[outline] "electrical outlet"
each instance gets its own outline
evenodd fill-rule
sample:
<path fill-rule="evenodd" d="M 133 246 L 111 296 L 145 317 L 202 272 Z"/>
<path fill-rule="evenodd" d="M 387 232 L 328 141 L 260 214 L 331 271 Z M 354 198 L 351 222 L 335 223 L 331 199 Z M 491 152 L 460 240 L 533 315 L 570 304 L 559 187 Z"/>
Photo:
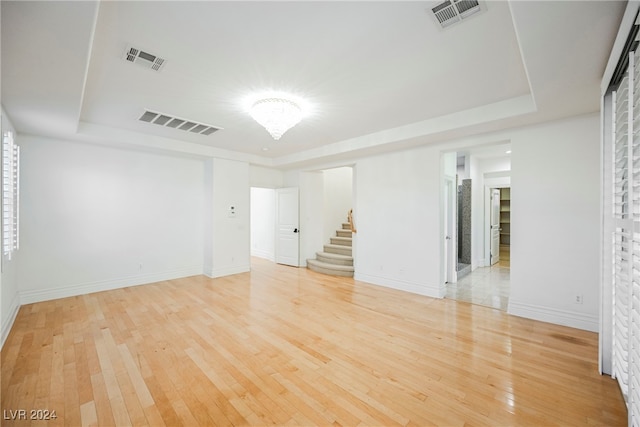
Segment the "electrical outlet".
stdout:
<path fill-rule="evenodd" d="M 576 294 L 574 298 L 574 303 L 577 304 L 583 304 L 583 295 L 581 294 Z"/>

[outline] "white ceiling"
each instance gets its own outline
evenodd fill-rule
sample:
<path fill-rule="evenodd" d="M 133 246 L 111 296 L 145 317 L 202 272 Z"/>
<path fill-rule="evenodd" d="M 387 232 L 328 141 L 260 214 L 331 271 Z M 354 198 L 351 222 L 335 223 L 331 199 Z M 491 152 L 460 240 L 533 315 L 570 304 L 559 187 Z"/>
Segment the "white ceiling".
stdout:
<path fill-rule="evenodd" d="M 215 154 L 276 166 L 368 154 L 596 111 L 599 107 L 599 85 L 626 3 L 611 1 L 485 1 L 486 12 L 442 31 L 427 12 L 431 1 L 188 2 L 179 1 L 31 2 L 2 0 L 2 104 L 19 132 L 90 141 L 112 141 L 200 154 Z M 313 107 L 311 115 L 276 141 L 244 112 L 243 100 L 254 91 L 284 90 L 306 98 Z M 137 121 L 145 108 L 224 128 L 208 137 Z M 124 61 L 124 52 L 130 44 L 168 60 L 160 73 Z"/>

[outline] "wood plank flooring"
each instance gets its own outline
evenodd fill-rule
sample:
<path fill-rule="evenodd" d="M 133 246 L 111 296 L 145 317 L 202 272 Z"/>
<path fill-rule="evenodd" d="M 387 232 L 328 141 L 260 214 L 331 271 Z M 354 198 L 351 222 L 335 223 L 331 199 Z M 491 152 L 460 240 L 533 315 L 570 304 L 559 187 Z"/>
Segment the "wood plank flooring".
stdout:
<path fill-rule="evenodd" d="M 22 306 L 1 354 L 2 425 L 138 426 L 253 425 L 417 426 L 510 425 L 626 425 L 626 409 L 614 379 L 597 374 L 597 334 L 514 317 L 497 310 L 449 300 L 438 300 L 357 282 L 350 278 L 337 278 L 253 259 L 252 272 L 214 280 L 199 276 Z M 49 421 L 30 420 L 44 415 L 53 410 L 58 417 Z"/>

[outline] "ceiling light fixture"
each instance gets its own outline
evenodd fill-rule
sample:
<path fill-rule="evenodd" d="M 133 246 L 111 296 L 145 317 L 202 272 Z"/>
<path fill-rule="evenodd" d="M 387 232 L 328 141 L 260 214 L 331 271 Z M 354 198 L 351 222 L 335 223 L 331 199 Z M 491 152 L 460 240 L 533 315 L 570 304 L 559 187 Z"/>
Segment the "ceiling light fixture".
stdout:
<path fill-rule="evenodd" d="M 298 103 L 284 96 L 275 96 L 259 99 L 252 104 L 249 110 L 250 116 L 266 129 L 275 140 L 279 140 L 284 133 L 300 122 L 303 116 L 303 111 Z"/>

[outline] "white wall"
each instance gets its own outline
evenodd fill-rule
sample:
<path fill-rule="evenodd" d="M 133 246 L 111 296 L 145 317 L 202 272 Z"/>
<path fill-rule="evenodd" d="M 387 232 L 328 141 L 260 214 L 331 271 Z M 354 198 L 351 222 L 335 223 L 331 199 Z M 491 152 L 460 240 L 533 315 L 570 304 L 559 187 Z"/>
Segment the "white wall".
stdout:
<path fill-rule="evenodd" d="M 454 150 L 453 152 L 447 152 L 442 154 L 443 157 L 442 162 L 442 172 L 445 177 L 452 179 L 456 179 L 456 174 L 460 174 L 461 170 L 464 172 L 464 167 L 458 167 L 456 164 L 457 158 L 457 154 Z"/>
<path fill-rule="evenodd" d="M 253 165 L 249 165 L 249 178 L 251 187 L 272 188 L 272 189 L 284 187 L 284 173 L 279 170 Z"/>
<path fill-rule="evenodd" d="M 261 257 L 275 262 L 275 190 L 267 188 L 259 188 L 251 187 L 251 213 L 250 217 L 251 237 L 251 256 Z"/>
<path fill-rule="evenodd" d="M 483 174 L 483 175 L 488 174 L 495 172 L 502 171 L 510 171 L 511 167 L 511 160 L 510 156 L 506 155 L 501 157 L 479 158 L 479 167 Z"/>
<path fill-rule="evenodd" d="M 459 156 L 464 156 L 464 164 L 456 167 L 456 169 L 459 181 L 470 178 L 470 153 L 464 150 L 456 153 Z M 457 157 L 456 159 L 456 166 L 457 164 Z"/>
<path fill-rule="evenodd" d="M 323 184 L 321 173 L 294 171 L 283 173 L 266 169 L 257 171 L 246 163 L 219 159 L 201 161 L 27 136 L 19 139 L 23 150 L 21 250 L 15 258 L 21 303 L 176 277 L 204 272 L 215 276 L 249 270 L 250 184 L 253 180 L 300 187 L 301 265 L 323 245 Z M 508 140 L 512 142 L 513 233 L 511 268 L 512 295 L 509 311 L 514 314 L 592 330 L 598 328 L 599 182 L 598 116 L 584 116 L 553 123 L 501 132 L 478 139 Z M 360 159 L 353 170 L 358 232 L 355 243 L 356 279 L 440 298 L 443 292 L 441 209 L 442 187 L 441 151 L 460 142 L 454 142 Z M 1 311 L 4 330 L 11 290 L 3 273 Z M 585 302 L 579 306 L 572 302 L 578 292 Z M 229 218 L 228 207 L 236 206 L 236 218 Z"/>
<path fill-rule="evenodd" d="M 2 262 L 2 271 L 0 277 L 0 349 L 2 346 L 7 336 L 14 321 L 20 306 L 17 273 L 17 265 L 18 261 L 21 256 L 21 251 L 17 251 L 12 255 L 12 259 L 8 261 L 7 257 L 3 257 Z M 21 138 L 15 134 L 15 129 L 5 112 L 2 109 L 1 127 L 3 136 L 6 131 L 13 131 L 15 141 L 20 145 Z"/>
<path fill-rule="evenodd" d="M 353 208 L 352 196 L 353 192 L 352 186 L 353 180 L 353 169 L 350 167 L 341 167 L 323 171 L 324 211 L 323 243 L 328 243 L 330 238 L 336 235 L 335 229 L 341 229 L 341 224 L 347 222 L 348 211 Z M 323 250 L 319 246 L 318 251 Z"/>
<path fill-rule="evenodd" d="M 306 260 L 315 258 L 316 252 L 321 251 L 325 242 L 323 238 L 323 218 L 324 204 L 323 189 L 324 181 L 322 172 L 300 172 L 299 177 L 300 233 L 300 266 L 306 266 Z"/>
<path fill-rule="evenodd" d="M 510 314 L 596 331 L 598 325 L 599 235 L 599 144 L 598 117 L 593 114 L 535 126 L 508 130 L 477 138 L 477 145 L 493 140 L 510 140 L 512 144 L 511 167 L 512 208 L 511 295 Z M 437 297 L 441 296 L 444 289 L 441 252 L 441 153 L 448 146 L 460 145 L 469 141 L 452 141 L 437 147 L 426 147 L 356 160 L 355 178 L 358 231 L 356 244 L 356 279 L 371 283 Z M 502 169 L 507 163 L 476 160 L 472 162 L 472 174 L 482 183 L 484 176 L 494 176 L 486 169 Z M 484 188 L 481 184 L 477 201 L 480 214 L 484 218 Z M 573 304 L 575 294 L 583 295 L 584 304 Z M 478 219 L 479 233 L 483 233 L 482 220 Z"/>
<path fill-rule="evenodd" d="M 249 164 L 242 162 L 215 158 L 206 161 L 205 173 L 206 211 L 205 224 L 207 224 L 204 236 L 205 243 L 204 258 L 204 274 L 210 277 L 217 277 L 249 271 L 250 267 L 250 205 Z M 230 212 L 231 206 L 235 208 L 235 215 Z"/>
<path fill-rule="evenodd" d="M 357 214 L 356 265 L 355 279 L 430 296 L 442 296 L 444 285 L 442 278 L 441 253 L 442 240 L 440 207 L 442 188 L 441 176 L 440 151 L 434 148 L 422 148 L 363 159 L 357 162 L 355 179 Z"/>
<path fill-rule="evenodd" d="M 484 225 L 484 188 L 482 164 L 480 159 L 475 156 L 469 156 L 471 187 L 471 267 L 474 271 L 478 266 L 483 264 L 481 260 L 484 256 L 484 233 L 482 232 Z"/>
<path fill-rule="evenodd" d="M 21 136 L 21 241 L 17 267 L 21 304 L 201 273 L 203 244 L 203 161 L 132 151 L 32 136 Z"/>
<path fill-rule="evenodd" d="M 511 206 L 512 229 L 511 252 L 511 293 L 509 312 L 526 317 L 598 331 L 599 294 L 600 183 L 600 161 L 599 116 L 589 115 L 536 127 L 514 134 L 512 139 Z M 582 295 L 584 303 L 574 304 L 575 295 Z"/>

